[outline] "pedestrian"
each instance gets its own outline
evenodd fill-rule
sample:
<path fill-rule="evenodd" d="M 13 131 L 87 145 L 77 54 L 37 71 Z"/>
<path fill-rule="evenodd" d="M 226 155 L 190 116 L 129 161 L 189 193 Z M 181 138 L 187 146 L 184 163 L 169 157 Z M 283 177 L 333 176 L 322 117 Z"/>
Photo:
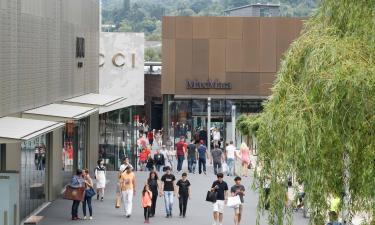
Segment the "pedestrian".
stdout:
<path fill-rule="evenodd" d="M 187 175 L 186 173 L 182 173 L 182 178 L 178 181 L 176 185 L 177 189 L 177 196 L 179 200 L 179 204 L 180 216 L 181 217 L 185 218 L 187 209 L 188 200 L 191 199 L 191 185 L 189 181 L 188 179 L 187 181 Z"/>
<path fill-rule="evenodd" d="M 210 190 L 217 193 L 217 199 L 215 203 L 213 203 L 213 215 L 214 221 L 213 225 L 222 225 L 225 202 L 227 201 L 228 184 L 223 180 L 224 175 L 222 173 L 218 173 L 217 176 L 217 180 L 213 183 Z"/>
<path fill-rule="evenodd" d="M 221 172 L 222 167 L 222 163 L 224 160 L 224 155 L 222 151 L 219 147 L 218 145 L 213 146 L 215 147 L 211 152 L 211 164 L 213 164 L 214 170 L 214 174 L 216 175 L 220 172 Z"/>
<path fill-rule="evenodd" d="M 78 188 L 83 187 L 85 186 L 85 182 L 83 178 L 83 174 L 82 170 L 78 169 L 77 168 L 76 175 L 73 176 L 71 180 L 70 185 L 73 188 Z M 72 218 L 72 220 L 77 220 L 81 219 L 78 217 L 78 210 L 80 202 L 79 200 L 73 200 L 72 208 L 71 212 Z"/>
<path fill-rule="evenodd" d="M 123 162 L 124 163 L 120 165 L 119 172 L 121 176 L 121 173 L 125 172 L 125 170 L 129 165 L 133 170 L 133 166 L 131 165 L 128 157 L 124 157 Z"/>
<path fill-rule="evenodd" d="M 175 151 L 171 148 L 169 149 L 168 150 L 167 155 L 167 159 L 170 167 L 171 169 L 171 171 L 173 171 L 174 165 Z"/>
<path fill-rule="evenodd" d="M 157 171 L 160 172 L 162 167 L 165 166 L 165 160 L 164 155 L 161 153 L 160 149 L 157 149 L 156 153 L 154 155 L 154 160 L 155 166 Z"/>
<path fill-rule="evenodd" d="M 245 192 L 245 188 L 241 183 L 241 177 L 236 176 L 234 180 L 236 184 L 231 187 L 231 195 L 234 196 L 239 196 L 241 201 L 241 204 L 235 207 L 234 210 L 235 215 L 234 216 L 234 223 L 235 225 L 239 225 L 241 221 L 242 215 L 243 207 Z"/>
<path fill-rule="evenodd" d="M 150 209 L 151 209 L 153 193 L 151 191 L 149 185 L 146 184 L 143 189 L 142 193 L 142 197 L 141 202 L 142 206 L 144 209 L 144 214 L 145 222 L 143 223 L 149 223 Z"/>
<path fill-rule="evenodd" d="M 197 158 L 197 148 L 195 142 L 195 140 L 192 140 L 190 144 L 187 147 L 187 151 L 188 167 L 189 173 L 191 173 L 195 174 Z"/>
<path fill-rule="evenodd" d="M 131 216 L 132 212 L 132 205 L 133 197 L 136 193 L 136 179 L 131 166 L 127 166 L 125 169 L 125 172 L 124 172 L 120 175 L 119 182 L 125 211 L 125 215 L 128 219 Z"/>
<path fill-rule="evenodd" d="M 177 167 L 177 172 L 179 172 L 183 169 L 182 168 L 186 153 L 185 143 L 185 139 L 182 135 L 180 138 L 180 141 L 176 144 L 177 154 L 177 158 L 178 162 Z"/>
<path fill-rule="evenodd" d="M 213 136 L 214 146 L 216 145 L 220 146 L 220 141 L 221 137 L 219 129 L 216 127 L 215 127 L 213 131 L 213 135 L 211 136 Z"/>
<path fill-rule="evenodd" d="M 234 176 L 235 172 L 235 164 L 236 148 L 233 144 L 233 141 L 230 141 L 229 145 L 226 148 L 226 159 L 228 167 L 227 175 L 230 176 Z"/>
<path fill-rule="evenodd" d="M 106 169 L 104 165 L 104 161 L 103 159 L 99 159 L 97 162 L 97 166 L 95 169 L 96 188 L 97 190 L 97 199 L 98 201 L 100 197 L 101 201 L 105 200 L 104 199 L 104 195 L 106 183 Z"/>
<path fill-rule="evenodd" d="M 152 146 L 153 145 L 154 137 L 154 130 L 150 130 L 147 135 L 148 140 L 150 145 Z"/>
<path fill-rule="evenodd" d="M 162 177 L 161 180 L 162 182 L 161 187 L 162 193 L 161 191 L 160 196 L 164 196 L 165 205 L 166 213 L 166 218 L 171 218 L 172 216 L 173 203 L 175 194 L 175 182 L 176 178 L 175 177 L 171 172 L 170 166 L 169 168 L 168 165 L 165 169 L 165 173 Z"/>
<path fill-rule="evenodd" d="M 89 212 L 90 217 L 88 218 L 91 220 L 93 219 L 92 200 L 92 196 L 89 195 L 89 192 L 92 188 L 93 190 L 93 182 L 89 174 L 89 170 L 88 169 L 84 169 L 83 172 L 83 177 L 85 182 L 86 190 L 85 197 L 83 203 L 83 212 L 84 218 L 82 219 L 86 220 L 87 219 L 86 214 L 86 205 L 88 206 Z M 96 194 L 94 193 L 93 193 L 94 195 Z"/>
<path fill-rule="evenodd" d="M 146 163 L 146 167 L 148 171 L 153 171 L 154 169 L 154 161 L 151 156 L 152 155 L 148 155 L 148 157 Z"/>
<path fill-rule="evenodd" d="M 145 150 L 144 148 L 140 154 L 139 161 L 140 166 L 140 170 L 143 171 L 145 170 L 146 165 L 150 151 L 150 150 L 147 149 L 149 148 L 145 148 Z"/>
<path fill-rule="evenodd" d="M 161 189 L 160 188 L 160 183 L 159 178 L 156 172 L 155 171 L 151 171 L 147 180 L 146 184 L 149 186 L 152 193 L 152 203 L 150 211 L 150 217 L 154 217 L 155 216 L 155 212 L 158 195 L 158 194 Z"/>
<path fill-rule="evenodd" d="M 247 177 L 249 165 L 250 165 L 250 152 L 249 147 L 245 144 L 247 143 L 242 143 L 240 147 L 240 156 L 242 168 L 242 176 Z"/>
<path fill-rule="evenodd" d="M 198 156 L 199 170 L 199 174 L 203 173 L 202 172 L 202 170 L 205 175 L 206 173 L 206 163 L 208 158 L 209 160 L 209 156 L 208 153 L 207 148 L 204 144 L 204 140 L 200 140 L 200 146 L 198 148 Z"/>

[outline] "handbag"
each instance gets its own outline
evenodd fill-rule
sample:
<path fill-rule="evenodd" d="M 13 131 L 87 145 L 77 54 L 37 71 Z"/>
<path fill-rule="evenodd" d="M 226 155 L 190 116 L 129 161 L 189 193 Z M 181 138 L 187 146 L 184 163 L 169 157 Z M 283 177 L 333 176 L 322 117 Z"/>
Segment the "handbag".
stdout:
<path fill-rule="evenodd" d="M 68 184 L 65 188 L 64 195 L 63 193 L 63 198 L 68 200 L 83 201 L 84 201 L 85 193 L 85 187 L 80 187 L 76 188 L 72 187 L 69 185 Z"/>
<path fill-rule="evenodd" d="M 228 164 L 224 162 L 222 165 L 222 171 L 223 173 L 227 173 L 228 171 Z"/>
<path fill-rule="evenodd" d="M 206 197 L 206 201 L 214 203 L 217 201 L 217 193 L 212 191 L 208 191 Z"/>
<path fill-rule="evenodd" d="M 118 194 L 116 196 L 115 208 L 120 208 L 121 204 L 121 196 L 122 195 Z"/>
<path fill-rule="evenodd" d="M 234 208 L 240 205 L 241 204 L 242 204 L 240 197 L 241 196 L 236 195 L 238 196 L 228 197 L 227 204 L 228 207 Z"/>
<path fill-rule="evenodd" d="M 86 189 L 85 194 L 86 197 L 89 198 L 90 198 L 96 195 L 96 194 L 95 190 L 91 187 L 88 189 Z"/>

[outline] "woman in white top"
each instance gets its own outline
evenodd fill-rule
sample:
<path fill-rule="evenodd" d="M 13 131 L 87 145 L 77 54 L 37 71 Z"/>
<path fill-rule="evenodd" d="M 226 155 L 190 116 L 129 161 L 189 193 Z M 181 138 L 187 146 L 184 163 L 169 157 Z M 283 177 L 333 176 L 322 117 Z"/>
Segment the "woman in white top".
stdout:
<path fill-rule="evenodd" d="M 95 169 L 95 174 L 97 193 L 97 200 L 101 199 L 102 202 L 104 198 L 104 192 L 106 184 L 106 169 L 104 165 L 104 161 L 101 159 L 97 161 L 97 166 Z M 101 193 L 101 197 L 100 199 L 100 195 Z"/>

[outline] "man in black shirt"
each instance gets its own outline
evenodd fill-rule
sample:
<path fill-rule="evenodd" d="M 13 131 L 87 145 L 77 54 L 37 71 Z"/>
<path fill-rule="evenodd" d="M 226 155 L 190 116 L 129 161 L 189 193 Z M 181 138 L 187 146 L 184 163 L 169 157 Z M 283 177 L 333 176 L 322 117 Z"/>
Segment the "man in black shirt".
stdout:
<path fill-rule="evenodd" d="M 191 185 L 189 181 L 188 179 L 187 181 L 187 174 L 185 173 L 182 174 L 182 179 L 179 180 L 176 185 L 177 185 L 179 204 L 180 214 L 180 218 L 181 216 L 185 218 L 186 214 L 188 199 L 190 199 L 191 193 Z"/>
<path fill-rule="evenodd" d="M 218 173 L 217 176 L 217 180 L 212 184 L 211 191 L 213 191 L 217 193 L 217 200 L 213 205 L 213 209 L 214 225 L 222 225 L 225 203 L 227 200 L 228 185 L 227 184 L 223 179 L 223 173 Z"/>
<path fill-rule="evenodd" d="M 195 140 L 192 140 L 190 144 L 189 144 L 187 148 L 188 162 L 188 169 L 190 173 L 195 173 L 196 164 L 197 158 L 197 148 L 195 142 Z"/>
<path fill-rule="evenodd" d="M 165 169 L 166 170 L 164 175 L 162 176 L 161 181 L 162 181 L 161 190 L 160 196 L 164 196 L 166 212 L 167 215 L 165 216 L 168 218 L 172 217 L 173 199 L 174 201 L 175 191 L 175 177 L 172 173 L 171 175 L 171 169 L 168 165 Z"/>
<path fill-rule="evenodd" d="M 234 196 L 239 196 L 241 200 L 241 204 L 235 207 L 234 209 L 235 213 L 234 217 L 235 225 L 239 225 L 241 221 L 241 218 L 243 209 L 243 205 L 242 205 L 244 202 L 245 188 L 241 183 L 241 179 L 240 177 L 237 177 L 234 179 L 235 183 L 236 184 L 231 187 L 231 195 Z"/>

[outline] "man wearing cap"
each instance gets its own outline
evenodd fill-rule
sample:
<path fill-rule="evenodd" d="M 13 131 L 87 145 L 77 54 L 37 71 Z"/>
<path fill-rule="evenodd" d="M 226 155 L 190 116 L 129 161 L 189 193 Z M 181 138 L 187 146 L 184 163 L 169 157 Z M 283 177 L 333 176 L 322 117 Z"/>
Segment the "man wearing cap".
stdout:
<path fill-rule="evenodd" d="M 120 187 L 119 187 L 121 191 L 123 202 L 125 210 L 125 215 L 128 219 L 131 215 L 132 211 L 132 203 L 133 197 L 136 193 L 136 182 L 135 175 L 132 170 L 132 166 L 128 164 L 125 169 L 125 173 L 124 171 L 120 176 L 119 181 Z"/>

